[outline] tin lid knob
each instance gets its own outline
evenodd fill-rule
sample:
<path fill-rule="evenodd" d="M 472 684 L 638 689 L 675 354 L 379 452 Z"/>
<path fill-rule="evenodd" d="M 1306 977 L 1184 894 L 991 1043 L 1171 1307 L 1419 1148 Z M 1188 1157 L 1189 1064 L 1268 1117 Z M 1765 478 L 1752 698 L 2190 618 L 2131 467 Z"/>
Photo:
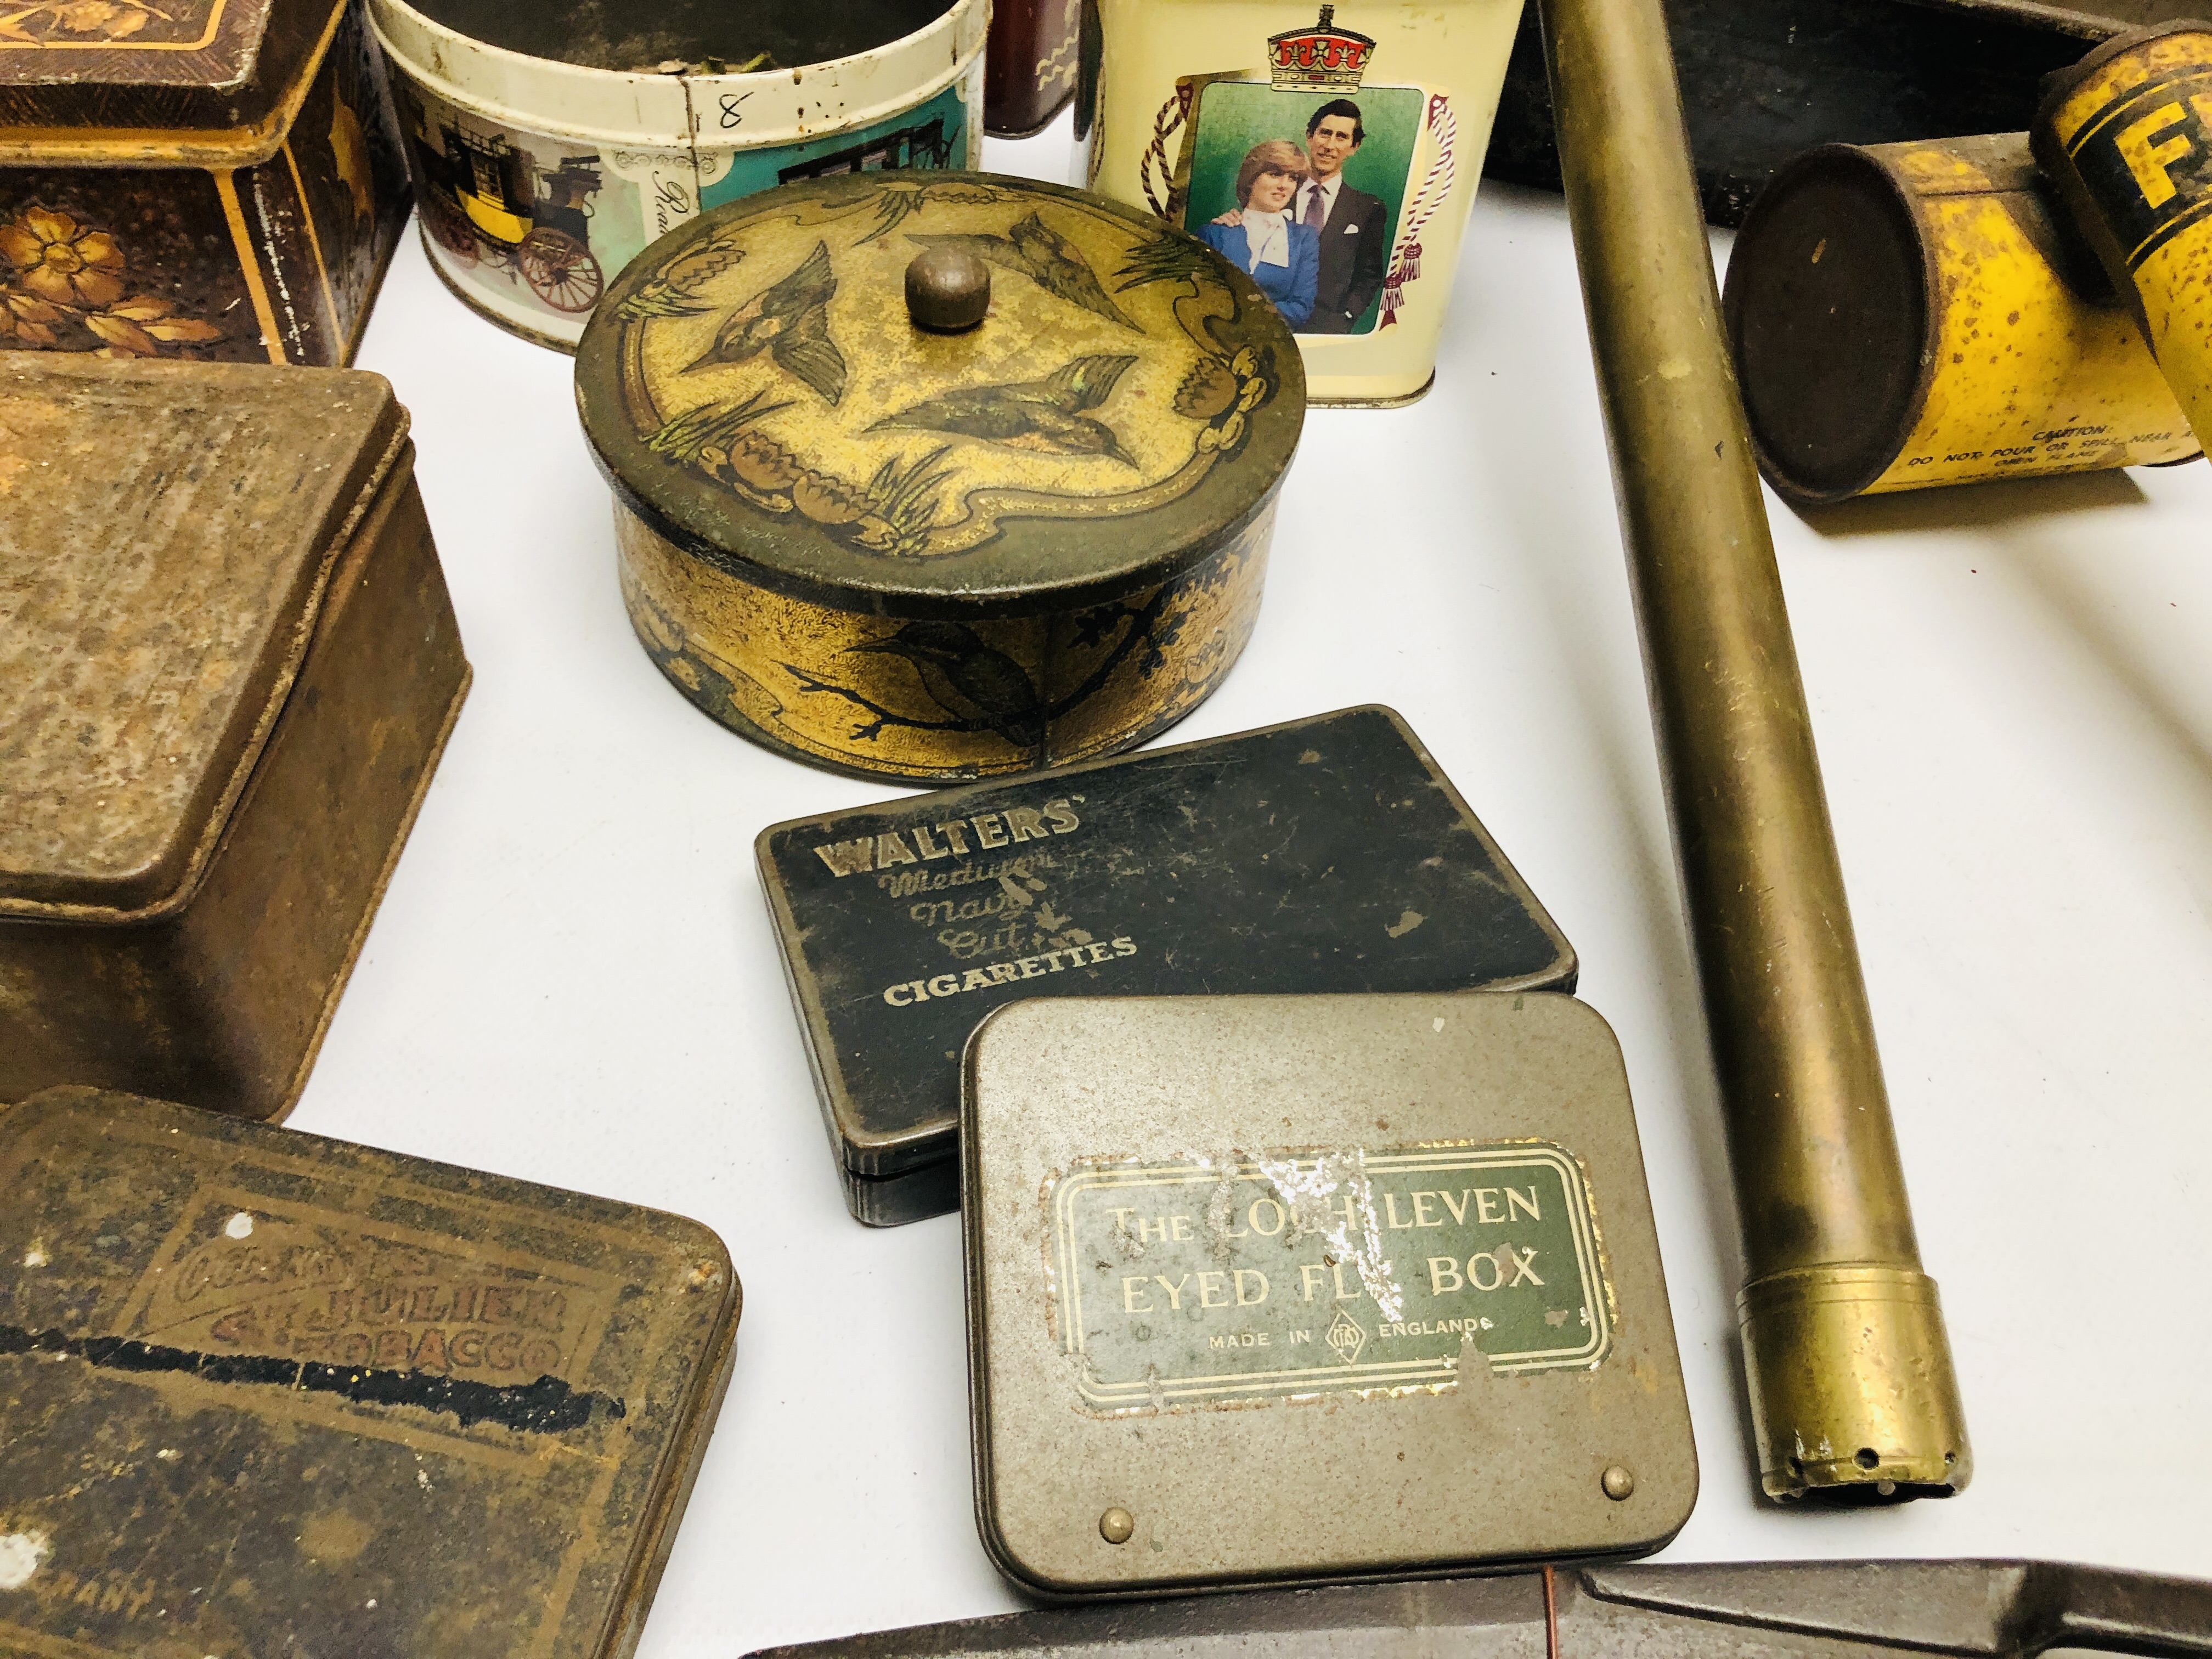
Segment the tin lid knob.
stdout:
<path fill-rule="evenodd" d="M 925 250 L 908 264 L 904 277 L 906 301 L 910 319 L 917 326 L 935 332 L 958 332 L 975 327 L 983 319 L 991 301 L 989 268 L 981 258 L 963 250 L 941 246 Z"/>

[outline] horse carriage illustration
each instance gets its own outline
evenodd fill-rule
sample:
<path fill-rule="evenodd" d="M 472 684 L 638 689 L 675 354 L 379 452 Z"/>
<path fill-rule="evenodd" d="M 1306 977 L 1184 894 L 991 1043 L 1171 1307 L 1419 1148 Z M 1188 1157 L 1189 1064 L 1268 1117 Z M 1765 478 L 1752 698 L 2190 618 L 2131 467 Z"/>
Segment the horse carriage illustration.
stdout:
<path fill-rule="evenodd" d="M 563 157 L 554 168 L 541 168 L 530 151 L 516 149 L 504 135 L 483 137 L 451 123 L 439 128 L 439 149 L 422 141 L 416 147 L 424 223 L 430 235 L 458 264 L 512 269 L 541 301 L 560 313 L 589 312 L 605 291 L 605 272 L 589 249 L 590 198 L 601 185 L 597 155 Z"/>

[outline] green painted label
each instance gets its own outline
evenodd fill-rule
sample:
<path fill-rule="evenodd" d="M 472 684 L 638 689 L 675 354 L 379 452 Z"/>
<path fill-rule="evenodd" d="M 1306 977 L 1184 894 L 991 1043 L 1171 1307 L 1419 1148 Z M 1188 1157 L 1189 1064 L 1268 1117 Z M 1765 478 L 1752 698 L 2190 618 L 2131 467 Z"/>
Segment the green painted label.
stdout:
<path fill-rule="evenodd" d="M 1086 1406 L 1109 1412 L 1337 1394 L 1435 1389 L 1456 1382 L 1462 1343 L 1472 1343 L 1498 1371 L 1595 1367 L 1610 1346 L 1611 1310 L 1586 1184 L 1575 1158 L 1551 1142 L 1523 1141 L 1454 1146 L 1288 1151 L 1158 1164 L 1090 1160 L 1065 1174 L 1046 1192 L 1055 1329 Z"/>

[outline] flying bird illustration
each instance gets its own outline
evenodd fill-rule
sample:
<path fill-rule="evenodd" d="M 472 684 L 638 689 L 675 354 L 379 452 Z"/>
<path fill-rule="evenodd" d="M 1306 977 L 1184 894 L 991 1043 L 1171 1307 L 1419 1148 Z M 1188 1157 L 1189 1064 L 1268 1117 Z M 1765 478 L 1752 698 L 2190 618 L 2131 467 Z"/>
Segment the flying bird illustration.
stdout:
<path fill-rule="evenodd" d="M 726 231 L 682 253 L 644 281 L 618 307 L 619 316 L 630 319 L 700 315 L 714 308 L 714 302 L 700 297 L 700 290 L 710 282 L 737 266 L 747 256 L 740 246 L 744 232 Z"/>
<path fill-rule="evenodd" d="M 992 185 L 928 179 L 925 169 L 869 176 L 871 182 L 865 200 L 874 205 L 877 222 L 854 244 L 859 246 L 882 239 L 910 216 L 933 204 L 979 205 L 1005 200 L 1005 192 Z"/>
<path fill-rule="evenodd" d="M 1133 331 L 1143 331 L 1108 295 L 1077 246 L 1044 223 L 1038 210 L 1012 225 L 1006 234 L 927 234 L 909 232 L 908 240 L 931 248 L 949 247 L 966 252 L 1000 266 L 1027 276 L 1048 292 Z"/>
<path fill-rule="evenodd" d="M 839 403 L 847 381 L 848 364 L 829 334 L 828 306 L 837 288 L 825 243 L 820 242 L 801 266 L 731 314 L 721 325 L 712 346 L 685 371 L 744 362 L 765 349 L 778 367 L 802 381 L 833 404 Z"/>
<path fill-rule="evenodd" d="M 962 720 L 982 722 L 1018 746 L 1033 749 L 1042 745 L 1048 714 L 1026 671 L 1015 659 L 987 643 L 971 627 L 957 622 L 909 621 L 884 639 L 848 648 L 853 653 L 893 655 L 904 659 L 916 669 L 927 693 L 939 707 Z"/>
<path fill-rule="evenodd" d="M 1039 380 L 963 388 L 944 393 L 876 422 L 869 430 L 899 428 L 940 431 L 1031 452 L 1066 456 L 1102 456 L 1135 469 L 1137 463 L 1122 449 L 1112 428 L 1083 412 L 1102 404 L 1135 356 L 1085 356 Z"/>

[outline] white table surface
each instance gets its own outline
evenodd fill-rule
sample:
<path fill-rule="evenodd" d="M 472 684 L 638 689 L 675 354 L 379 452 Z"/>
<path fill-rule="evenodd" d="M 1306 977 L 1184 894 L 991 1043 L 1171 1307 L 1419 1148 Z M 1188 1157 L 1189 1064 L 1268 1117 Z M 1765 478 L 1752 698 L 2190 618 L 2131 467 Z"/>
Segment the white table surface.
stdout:
<path fill-rule="evenodd" d="M 2202 1316 L 2212 1202 L 2212 472 L 2205 465 L 1892 495 L 1803 519 L 1768 500 L 1927 1265 L 1941 1284 L 1976 1453 L 1974 1484 L 1958 1499 L 1844 1515 L 1780 1510 L 1758 1498 L 1741 1411 L 1732 1304 L 1741 1272 L 1716 1103 L 1689 959 L 1566 221 L 1558 198 L 1484 185 L 1431 395 L 1399 412 L 1315 411 L 1285 488 L 1262 615 L 1243 661 L 1173 739 L 1201 738 L 1375 700 L 1407 716 L 1578 948 L 1583 994 L 1619 1032 L 1632 1083 L 1698 1444 L 1703 1494 L 1667 1559 L 2025 1554 L 2212 1576 L 2212 1326 Z M 720 1231 L 745 1287 L 735 1375 L 639 1653 L 663 1659 L 1004 1611 L 1019 1605 L 981 1549 L 972 1516 L 957 1218 L 873 1231 L 846 1213 L 750 858 L 763 826 L 905 793 L 817 772 L 742 741 L 686 704 L 634 641 L 617 593 L 609 499 L 577 429 L 568 359 L 501 333 L 457 305 L 409 234 L 360 354 L 413 410 L 420 477 L 477 680 L 293 1126 L 682 1212 Z M 986 147 L 992 167 L 1064 180 L 1072 155 L 1066 119 L 1039 139 Z"/>

